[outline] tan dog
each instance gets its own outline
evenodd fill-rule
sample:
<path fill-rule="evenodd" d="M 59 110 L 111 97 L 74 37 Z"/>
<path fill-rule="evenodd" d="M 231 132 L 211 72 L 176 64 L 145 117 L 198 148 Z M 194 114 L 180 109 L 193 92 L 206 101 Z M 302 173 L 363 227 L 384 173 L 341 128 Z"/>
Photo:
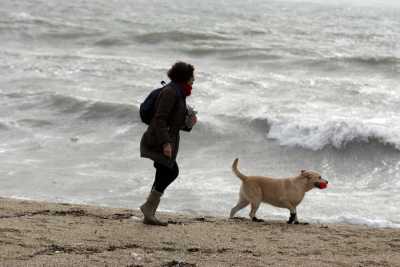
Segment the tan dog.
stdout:
<path fill-rule="evenodd" d="M 312 171 L 301 171 L 299 176 L 282 179 L 276 179 L 268 177 L 256 176 L 246 176 L 239 171 L 237 167 L 238 163 L 238 159 L 235 159 L 232 166 L 232 170 L 242 181 L 239 197 L 239 201 L 235 207 L 233 207 L 230 213 L 230 218 L 233 218 L 236 212 L 250 204 L 251 204 L 250 218 L 254 221 L 263 221 L 256 218 L 255 214 L 261 202 L 265 202 L 277 207 L 286 208 L 290 210 L 289 224 L 293 223 L 298 224 L 296 208 L 304 198 L 306 192 L 316 187 L 322 189 L 326 187 L 329 182 L 321 178 L 320 174 Z"/>

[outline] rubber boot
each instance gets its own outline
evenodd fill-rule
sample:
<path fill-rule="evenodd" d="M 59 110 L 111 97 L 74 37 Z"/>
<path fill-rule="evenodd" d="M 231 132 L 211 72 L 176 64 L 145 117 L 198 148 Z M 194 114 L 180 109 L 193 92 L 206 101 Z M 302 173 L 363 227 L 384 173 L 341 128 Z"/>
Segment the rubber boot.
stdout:
<path fill-rule="evenodd" d="M 150 193 L 148 197 L 146 202 L 142 205 L 141 204 L 140 208 L 144 216 L 143 222 L 144 224 L 153 225 L 166 226 L 169 224 L 168 223 L 158 220 L 155 216 L 156 211 L 159 205 L 161 196 L 163 194 L 153 189 Z"/>

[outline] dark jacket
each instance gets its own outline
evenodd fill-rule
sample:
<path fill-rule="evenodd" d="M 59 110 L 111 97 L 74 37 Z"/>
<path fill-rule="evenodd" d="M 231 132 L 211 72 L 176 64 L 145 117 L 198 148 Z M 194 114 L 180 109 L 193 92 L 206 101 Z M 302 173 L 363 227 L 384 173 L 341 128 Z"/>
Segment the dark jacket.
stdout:
<path fill-rule="evenodd" d="M 185 118 L 187 111 L 186 100 L 180 85 L 175 83 L 170 83 L 162 90 L 155 103 L 156 111 L 152 120 L 146 131 L 143 135 L 141 140 L 140 147 L 141 157 L 152 159 L 154 161 L 169 167 L 173 166 L 176 159 L 179 148 L 180 137 L 179 132 L 182 129 L 190 132 L 190 129 L 185 128 Z M 172 158 L 166 157 L 163 153 L 163 144 L 170 143 L 172 147 Z"/>

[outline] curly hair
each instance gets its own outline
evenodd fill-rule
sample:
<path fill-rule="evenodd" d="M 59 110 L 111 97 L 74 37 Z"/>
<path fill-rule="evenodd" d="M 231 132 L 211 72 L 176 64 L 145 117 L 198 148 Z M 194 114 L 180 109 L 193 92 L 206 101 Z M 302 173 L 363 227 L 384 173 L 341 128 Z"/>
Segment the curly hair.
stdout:
<path fill-rule="evenodd" d="M 167 74 L 170 79 L 172 82 L 185 83 L 189 81 L 194 75 L 194 69 L 193 65 L 183 62 L 177 62 L 168 70 Z"/>

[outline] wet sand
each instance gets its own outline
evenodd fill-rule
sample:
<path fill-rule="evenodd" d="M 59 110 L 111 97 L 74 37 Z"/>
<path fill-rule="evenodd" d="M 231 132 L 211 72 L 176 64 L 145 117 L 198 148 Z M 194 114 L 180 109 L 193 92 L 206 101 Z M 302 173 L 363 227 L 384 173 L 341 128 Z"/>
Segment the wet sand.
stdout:
<path fill-rule="evenodd" d="M 314 266 L 400 266 L 400 229 L 379 229 L 356 225 L 311 224 L 307 225 L 289 225 L 281 221 L 252 222 L 245 218 L 232 219 L 213 217 L 198 217 L 168 213 L 161 214 L 161 218 L 170 222 L 168 227 L 147 226 L 142 224 L 140 212 L 136 210 L 105 208 L 90 206 L 28 201 L 0 198 L 0 266 L 144 266 Z"/>

